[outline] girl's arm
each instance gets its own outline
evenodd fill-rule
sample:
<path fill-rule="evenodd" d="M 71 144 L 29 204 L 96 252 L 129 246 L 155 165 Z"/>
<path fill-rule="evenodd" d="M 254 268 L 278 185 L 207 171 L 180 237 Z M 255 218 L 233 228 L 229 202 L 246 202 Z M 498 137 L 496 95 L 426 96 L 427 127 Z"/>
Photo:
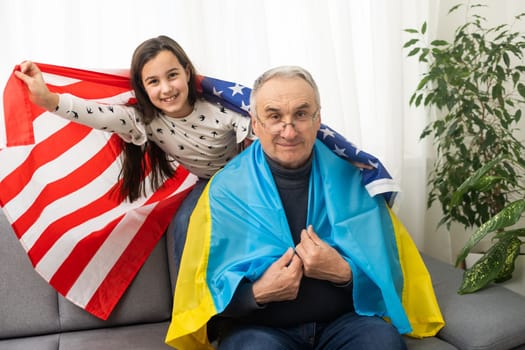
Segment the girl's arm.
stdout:
<path fill-rule="evenodd" d="M 141 117 L 133 107 L 121 105 L 109 105 L 82 99 L 69 94 L 59 94 L 50 92 L 44 80 L 42 73 L 35 63 L 27 61 L 20 64 L 20 71 L 15 71 L 15 75 L 25 83 L 29 91 L 30 100 L 37 105 L 59 116 L 77 123 L 82 124 L 97 129 L 118 134 L 127 142 L 131 142 L 138 145 L 144 144 L 147 140 L 145 128 Z"/>

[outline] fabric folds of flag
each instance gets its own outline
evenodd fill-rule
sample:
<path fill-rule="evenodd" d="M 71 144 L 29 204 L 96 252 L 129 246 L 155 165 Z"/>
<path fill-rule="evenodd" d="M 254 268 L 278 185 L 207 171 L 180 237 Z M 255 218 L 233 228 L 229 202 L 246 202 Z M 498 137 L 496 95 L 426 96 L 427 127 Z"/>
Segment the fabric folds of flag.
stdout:
<path fill-rule="evenodd" d="M 30 103 L 25 86 L 12 74 L 4 92 L 4 117 L 6 125 L 6 148 L 0 150 L 0 204 L 37 272 L 61 294 L 77 305 L 101 319 L 107 318 L 162 235 L 178 207 L 197 179 L 182 167 L 178 168 L 175 176 L 156 191 L 149 190 L 146 196 L 133 203 L 119 201 L 114 190 L 121 167 L 121 139 L 116 135 L 92 129 L 60 118 Z M 80 97 L 108 103 L 128 103 L 132 98 L 128 78 L 102 73 L 38 64 L 51 91 L 72 93 Z"/>
<path fill-rule="evenodd" d="M 172 319 L 166 338 L 168 344 L 179 349 L 210 349 L 206 329 L 207 320 L 225 310 L 242 278 L 256 281 L 272 263 L 294 244 L 278 194 L 259 142 L 255 141 L 249 149 L 234 159 L 211 179 L 199 201 L 192 216 L 175 291 Z M 364 315 L 377 315 L 389 319 L 400 332 L 419 337 L 435 335 L 444 324 L 434 293 L 429 274 L 410 236 L 388 207 L 382 196 L 371 197 L 361 182 L 361 175 L 355 167 L 337 157 L 317 140 L 315 147 L 310 183 L 307 225 L 311 223 L 318 235 L 329 244 L 338 246 L 352 267 L 354 288 L 354 304 L 357 312 Z"/>

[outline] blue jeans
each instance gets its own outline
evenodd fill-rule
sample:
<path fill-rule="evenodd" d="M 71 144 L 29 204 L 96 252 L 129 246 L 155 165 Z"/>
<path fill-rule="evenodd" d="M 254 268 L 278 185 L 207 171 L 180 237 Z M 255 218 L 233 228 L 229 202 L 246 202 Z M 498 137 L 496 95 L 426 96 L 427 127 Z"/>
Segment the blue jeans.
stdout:
<path fill-rule="evenodd" d="M 331 323 L 308 323 L 300 326 L 288 328 L 276 328 L 261 326 L 241 326 L 232 330 L 219 344 L 219 350 L 325 350 L 407 350 L 406 345 L 402 337 L 394 327 L 379 317 L 365 316 L 359 316 L 354 312 L 343 315 Z"/>
<path fill-rule="evenodd" d="M 185 243 L 190 217 L 202 192 L 207 184 L 208 180 L 203 179 L 199 179 L 190 192 L 181 204 L 176 213 L 171 223 L 174 247 L 174 265 L 178 273 L 178 268 L 179 268 L 183 250 Z"/>

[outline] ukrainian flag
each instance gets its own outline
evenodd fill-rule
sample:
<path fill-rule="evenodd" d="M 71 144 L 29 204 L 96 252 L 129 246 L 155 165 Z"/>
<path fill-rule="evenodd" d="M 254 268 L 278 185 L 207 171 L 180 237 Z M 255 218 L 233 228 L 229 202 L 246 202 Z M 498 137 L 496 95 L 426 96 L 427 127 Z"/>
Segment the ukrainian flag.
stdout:
<path fill-rule="evenodd" d="M 191 218 L 175 292 L 172 319 L 166 338 L 166 343 L 180 350 L 212 349 L 207 338 L 206 324 L 211 317 L 222 312 L 230 301 L 240 281 L 244 278 L 254 281 L 290 247 L 294 245 L 282 204 L 259 141 L 255 141 L 247 150 L 235 158 L 211 179 L 200 199 Z M 376 315 L 386 318 L 402 333 L 418 337 L 433 336 L 445 325 L 435 297 L 429 274 L 409 234 L 386 204 L 382 196 L 371 197 L 362 184 L 360 171 L 348 162 L 338 157 L 319 141 L 316 141 L 310 178 L 308 218 L 305 227 L 311 224 L 321 239 L 333 246 L 347 259 L 353 271 L 354 305 L 357 313 L 364 315 Z"/>

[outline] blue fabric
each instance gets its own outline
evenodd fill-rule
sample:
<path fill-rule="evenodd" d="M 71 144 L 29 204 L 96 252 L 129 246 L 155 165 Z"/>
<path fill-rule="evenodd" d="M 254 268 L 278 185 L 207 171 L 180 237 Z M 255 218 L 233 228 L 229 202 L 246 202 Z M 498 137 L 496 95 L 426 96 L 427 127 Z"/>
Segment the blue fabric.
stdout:
<path fill-rule="evenodd" d="M 308 221 L 305 225 L 312 224 L 319 237 L 336 248 L 348 261 L 352 268 L 354 276 L 354 303 L 357 312 L 362 315 L 388 316 L 401 334 L 411 332 L 411 327 L 401 303 L 401 294 L 403 286 L 403 276 L 398 259 L 396 242 L 390 217 L 383 197 L 371 197 L 361 183 L 361 172 L 349 163 L 336 156 L 319 141 L 315 142 L 309 198 Z M 241 279 L 257 280 L 267 268 L 289 248 L 294 246 L 284 210 L 260 144 L 257 140 L 244 152 L 235 158 L 211 179 L 208 197 L 211 215 L 211 239 L 207 275 L 207 282 L 218 314 L 225 309 Z"/>

